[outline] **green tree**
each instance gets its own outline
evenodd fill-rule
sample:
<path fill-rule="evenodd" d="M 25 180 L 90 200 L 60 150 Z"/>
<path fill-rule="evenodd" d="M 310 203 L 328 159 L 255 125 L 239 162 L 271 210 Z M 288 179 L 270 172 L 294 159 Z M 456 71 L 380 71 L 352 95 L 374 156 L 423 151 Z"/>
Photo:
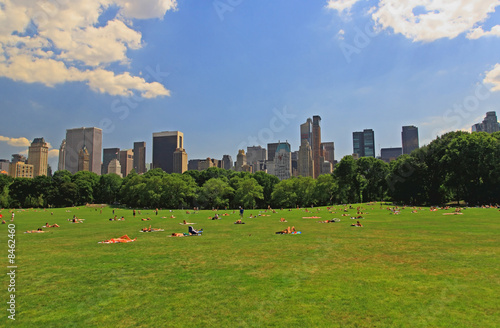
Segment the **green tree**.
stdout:
<path fill-rule="evenodd" d="M 313 193 L 313 199 L 315 200 L 315 204 L 321 206 L 328 205 L 332 204 L 338 187 L 333 177 L 333 175 L 329 174 L 323 174 L 317 178 Z"/>
<path fill-rule="evenodd" d="M 263 193 L 263 187 L 259 185 L 259 183 L 253 178 L 249 178 L 245 179 L 241 179 L 237 184 L 235 193 L 234 202 L 241 205 L 245 208 L 255 208 L 258 200 L 262 200 L 264 198 Z"/>
<path fill-rule="evenodd" d="M 115 173 L 111 173 L 100 176 L 99 181 L 97 185 L 95 194 L 96 196 L 95 200 L 97 203 L 112 204 L 118 201 L 119 197 L 119 194 L 123 179 Z"/>
<path fill-rule="evenodd" d="M 348 155 L 343 157 L 336 167 L 333 173 L 334 178 L 338 186 L 336 200 L 339 203 L 355 203 L 360 201 L 360 196 L 361 188 L 359 178 L 357 172 L 357 166 L 356 162 L 352 156 Z"/>
<path fill-rule="evenodd" d="M 232 196 L 234 192 L 234 189 L 230 187 L 230 186 L 226 179 L 218 178 L 212 178 L 203 184 L 199 195 L 198 200 L 204 208 L 221 208 L 225 207 L 229 205 L 229 200 Z"/>

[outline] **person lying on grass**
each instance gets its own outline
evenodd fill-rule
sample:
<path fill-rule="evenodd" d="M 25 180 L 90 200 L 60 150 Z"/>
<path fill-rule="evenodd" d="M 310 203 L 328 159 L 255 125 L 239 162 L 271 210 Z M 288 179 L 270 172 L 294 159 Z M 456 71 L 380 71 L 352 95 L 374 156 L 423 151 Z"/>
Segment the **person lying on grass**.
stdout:
<path fill-rule="evenodd" d="M 189 226 L 188 229 L 189 234 L 192 235 L 196 235 L 201 234 L 203 233 L 203 229 L 197 230 L 196 230 L 191 226 Z"/>
<path fill-rule="evenodd" d="M 220 219 L 219 215 L 216 213 L 214 217 L 210 217 L 208 218 L 212 220 L 216 220 Z"/>
<path fill-rule="evenodd" d="M 144 232 L 149 232 L 164 231 L 163 229 L 155 228 L 151 228 L 151 224 L 148 229 L 148 227 L 143 228 L 141 231 Z"/>
<path fill-rule="evenodd" d="M 84 219 L 79 219 L 75 217 L 72 219 L 68 219 L 68 221 L 70 221 L 72 223 L 83 223 Z"/>
<path fill-rule="evenodd" d="M 286 222 L 288 221 L 284 218 L 280 218 L 280 222 Z"/>
<path fill-rule="evenodd" d="M 148 221 L 152 219 L 148 217 L 149 218 L 142 218 L 141 221 Z"/>
<path fill-rule="evenodd" d="M 183 237 L 186 236 L 182 233 L 171 233 L 173 234 L 169 237 Z"/>
<path fill-rule="evenodd" d="M 294 226 L 293 225 L 290 229 L 290 225 L 288 228 L 281 231 L 276 232 L 276 234 L 291 234 L 295 232 L 295 233 L 297 232 Z"/>
<path fill-rule="evenodd" d="M 318 221 L 318 223 L 332 223 L 339 222 L 340 220 L 335 218 L 334 219 L 323 221 Z"/>
<path fill-rule="evenodd" d="M 45 225 L 46 228 L 52 228 L 61 227 L 57 224 L 55 224 L 51 225 L 47 222 Z"/>
<path fill-rule="evenodd" d="M 98 243 L 107 243 L 105 244 L 114 243 L 125 243 L 137 241 L 135 240 L 138 238 L 132 239 L 127 235 L 124 235 L 118 238 L 111 238 L 111 239 L 100 242 Z"/>
<path fill-rule="evenodd" d="M 352 224 L 351 226 L 359 227 L 363 227 L 363 226 L 358 220 L 356 224 Z"/>
<path fill-rule="evenodd" d="M 235 222 L 233 223 L 236 224 L 245 224 L 244 221 L 243 223 L 241 219 L 239 219 Z"/>
<path fill-rule="evenodd" d="M 196 224 L 196 223 L 185 222 L 187 221 L 185 220 L 183 220 L 183 222 L 178 224 L 183 225 Z"/>
<path fill-rule="evenodd" d="M 44 231 L 40 228 L 36 229 L 38 230 L 29 230 L 23 233 L 42 233 L 46 232 Z"/>

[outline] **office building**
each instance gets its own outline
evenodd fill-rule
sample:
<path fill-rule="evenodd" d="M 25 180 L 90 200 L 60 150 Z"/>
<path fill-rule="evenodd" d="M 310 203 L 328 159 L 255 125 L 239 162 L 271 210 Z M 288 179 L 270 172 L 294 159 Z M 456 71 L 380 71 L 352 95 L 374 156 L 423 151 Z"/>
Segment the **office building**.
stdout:
<path fill-rule="evenodd" d="M 286 142 L 282 143 L 280 142 L 277 147 L 273 162 L 274 164 L 273 170 L 272 174 L 276 176 L 281 180 L 289 179 L 292 175 L 292 163 L 290 143 Z"/>
<path fill-rule="evenodd" d="M 397 148 L 381 148 L 381 160 L 382 160 L 388 163 L 394 160 L 401 155 L 402 155 L 403 151 L 404 150 L 400 147 L 395 147 Z"/>
<path fill-rule="evenodd" d="M 134 142 L 133 155 L 133 166 L 137 174 L 144 174 L 146 171 L 146 142 Z"/>
<path fill-rule="evenodd" d="M 333 165 L 332 163 L 328 161 L 322 156 L 320 159 L 322 161 L 321 166 L 321 174 L 331 174 L 333 170 Z"/>
<path fill-rule="evenodd" d="M 235 167 L 236 171 L 243 171 L 243 167 L 247 165 L 247 158 L 244 150 L 242 149 L 238 151 L 236 163 Z"/>
<path fill-rule="evenodd" d="M 83 148 L 79 150 L 78 163 L 77 171 L 90 171 L 90 155 L 88 150 L 85 145 Z"/>
<path fill-rule="evenodd" d="M 334 147 L 334 142 L 324 142 L 322 143 L 321 144 L 321 148 L 326 161 L 328 161 L 333 164 L 335 162 Z"/>
<path fill-rule="evenodd" d="M 254 146 L 250 147 L 247 147 L 246 157 L 248 165 L 252 166 L 252 172 L 256 172 L 261 170 L 261 168 L 267 159 L 267 151 L 266 149 L 261 147 L 262 146 Z"/>
<path fill-rule="evenodd" d="M 178 148 L 174 151 L 173 158 L 173 173 L 177 173 L 181 174 L 188 170 L 188 156 L 186 152 L 183 148 Z"/>
<path fill-rule="evenodd" d="M 30 164 L 26 164 L 25 162 L 21 161 L 15 162 L 13 161 L 9 166 L 9 176 L 13 177 L 14 178 L 33 178 L 34 168 L 34 166 Z"/>
<path fill-rule="evenodd" d="M 409 154 L 414 150 L 419 148 L 418 128 L 414 126 L 403 126 L 402 129 L 402 146 L 403 154 Z"/>
<path fill-rule="evenodd" d="M 119 154 L 119 160 L 121 167 L 122 176 L 125 177 L 133 170 L 134 157 L 132 148 L 127 150 L 121 150 Z"/>
<path fill-rule="evenodd" d="M 115 174 L 121 177 L 123 177 L 122 173 L 122 169 L 119 161 L 116 157 L 109 162 L 109 163 L 106 169 L 107 174 Z"/>
<path fill-rule="evenodd" d="M 174 173 L 174 158 L 174 152 L 179 148 L 184 149 L 183 139 L 184 139 L 183 133 L 179 131 L 167 131 L 163 132 L 153 133 L 153 162 L 152 164 L 153 168 L 160 168 L 164 171 L 168 173 Z"/>
<path fill-rule="evenodd" d="M 4 159 L 0 159 L 0 172 L 4 172 L 4 174 L 8 174 L 9 172 L 10 164 L 9 160 Z"/>
<path fill-rule="evenodd" d="M 34 166 L 33 173 L 33 177 L 42 176 L 47 176 L 48 156 L 48 145 L 43 138 L 35 138 L 31 144 L 28 150 L 28 159 L 27 164 L 30 164 Z"/>
<path fill-rule="evenodd" d="M 374 131 L 371 129 L 364 129 L 363 132 L 353 132 L 353 154 L 357 154 L 358 157 L 375 157 L 375 148 Z"/>
<path fill-rule="evenodd" d="M 312 139 L 313 133 L 313 123 L 312 119 L 308 118 L 306 122 L 300 125 L 300 142 L 301 146 L 304 140 L 308 142 L 308 143 L 312 148 L 313 141 L 313 137 Z"/>
<path fill-rule="evenodd" d="M 486 117 L 484 119 L 482 123 L 478 123 L 473 125 L 472 128 L 472 132 L 483 132 L 492 133 L 500 131 L 500 125 L 497 118 L 496 113 L 495 111 L 491 111 L 486 113 Z"/>
<path fill-rule="evenodd" d="M 63 139 L 59 149 L 58 166 L 58 170 L 65 170 L 65 157 L 66 141 L 67 140 Z"/>
<path fill-rule="evenodd" d="M 65 155 L 64 159 L 65 169 L 69 171 L 73 174 L 77 172 L 80 164 L 80 157 L 81 151 L 84 158 L 88 152 L 88 170 L 99 175 L 101 174 L 102 142 L 102 129 L 93 127 L 87 128 L 84 127 L 80 128 L 70 129 L 66 130 L 66 139 Z"/>
<path fill-rule="evenodd" d="M 104 149 L 103 150 L 103 157 L 102 170 L 101 174 L 109 174 L 108 167 L 111 161 L 115 159 L 120 160 L 120 148 L 106 148 Z"/>
<path fill-rule="evenodd" d="M 278 143 L 268 143 L 267 148 L 267 160 L 270 161 L 274 161 L 274 159 L 278 145 L 280 144 Z"/>
<path fill-rule="evenodd" d="M 312 145 L 311 145 L 313 153 L 314 169 L 314 178 L 316 178 L 320 175 L 321 169 L 320 157 L 322 156 L 321 147 L 321 127 L 320 125 L 321 121 L 321 117 L 318 115 L 314 115 L 312 121 L 313 121 L 312 132 Z"/>
<path fill-rule="evenodd" d="M 298 175 L 305 177 L 314 177 L 314 164 L 312 153 L 312 149 L 308 141 L 304 138 L 300 147 L 299 146 L 298 161 Z"/>
<path fill-rule="evenodd" d="M 230 170 L 233 168 L 233 161 L 231 156 L 229 155 L 223 155 L 222 161 L 222 165 L 221 166 L 223 169 Z"/>

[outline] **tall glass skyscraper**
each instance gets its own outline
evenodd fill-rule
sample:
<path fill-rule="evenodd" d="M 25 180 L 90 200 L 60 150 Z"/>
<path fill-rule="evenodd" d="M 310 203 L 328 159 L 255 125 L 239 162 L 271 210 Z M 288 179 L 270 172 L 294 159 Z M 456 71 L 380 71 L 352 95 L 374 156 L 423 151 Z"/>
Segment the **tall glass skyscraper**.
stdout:
<path fill-rule="evenodd" d="M 364 129 L 363 132 L 353 132 L 353 153 L 357 154 L 361 157 L 375 157 L 375 150 L 374 131 L 371 129 Z"/>
<path fill-rule="evenodd" d="M 414 126 L 403 126 L 402 129 L 402 144 L 403 154 L 409 154 L 414 150 L 419 148 L 418 128 Z"/>

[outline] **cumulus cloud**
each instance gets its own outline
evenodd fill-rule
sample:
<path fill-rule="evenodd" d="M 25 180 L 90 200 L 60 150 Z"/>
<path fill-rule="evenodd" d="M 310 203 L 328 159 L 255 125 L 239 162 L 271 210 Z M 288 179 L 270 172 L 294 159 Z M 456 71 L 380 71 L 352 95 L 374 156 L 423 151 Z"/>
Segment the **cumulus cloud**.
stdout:
<path fill-rule="evenodd" d="M 500 0 L 410 0 L 406 1 L 396 0 L 379 0 L 376 6 L 370 9 L 371 17 L 376 24 L 379 30 L 390 29 L 396 34 L 400 34 L 413 41 L 429 42 L 443 38 L 453 39 L 464 32 L 471 39 L 489 35 L 499 35 L 500 27 L 496 26 L 489 32 L 483 32 L 482 25 L 500 4 Z M 327 4 L 328 8 L 336 10 L 340 12 L 349 11 L 358 0 L 329 0 Z"/>
<path fill-rule="evenodd" d="M 30 142 L 28 139 L 23 137 L 19 138 L 11 138 L 3 136 L 0 136 L 0 142 L 5 142 L 9 145 L 15 147 L 29 147 L 31 143 Z"/>
<path fill-rule="evenodd" d="M 59 154 L 59 150 L 57 149 L 50 149 L 48 153 L 48 157 L 51 158 L 58 158 Z"/>
<path fill-rule="evenodd" d="M 485 84 L 489 84 L 492 85 L 491 91 L 500 91 L 500 64 L 496 64 L 492 70 L 488 72 L 486 72 L 486 75 L 483 81 Z"/>
<path fill-rule="evenodd" d="M 327 4 L 327 8 L 331 9 L 336 10 L 339 12 L 349 12 L 353 5 L 359 1 L 360 0 L 329 0 Z"/>
<path fill-rule="evenodd" d="M 127 55 L 127 51 L 139 49 L 143 46 L 142 35 L 132 24 L 133 19 L 163 18 L 167 10 L 176 10 L 176 0 L 65 0 L 49 1 L 27 0 L 0 0 L 0 75 L 18 81 L 29 83 L 38 82 L 50 86 L 66 82 L 85 82 L 94 90 L 104 93 L 127 96 L 137 92 L 144 97 L 152 98 L 169 95 L 169 91 L 158 82 L 148 82 L 142 78 L 134 76 L 127 72 L 115 72 L 108 68 L 113 63 L 121 64 L 126 68 L 130 61 Z M 100 21 L 108 8 L 117 8 L 117 14 L 106 21 Z"/>
<path fill-rule="evenodd" d="M 500 37 L 500 25 L 496 25 L 489 31 L 484 31 L 482 27 L 479 27 L 472 30 L 468 33 L 467 38 L 472 39 L 476 39 L 487 36 L 493 36 Z"/>

